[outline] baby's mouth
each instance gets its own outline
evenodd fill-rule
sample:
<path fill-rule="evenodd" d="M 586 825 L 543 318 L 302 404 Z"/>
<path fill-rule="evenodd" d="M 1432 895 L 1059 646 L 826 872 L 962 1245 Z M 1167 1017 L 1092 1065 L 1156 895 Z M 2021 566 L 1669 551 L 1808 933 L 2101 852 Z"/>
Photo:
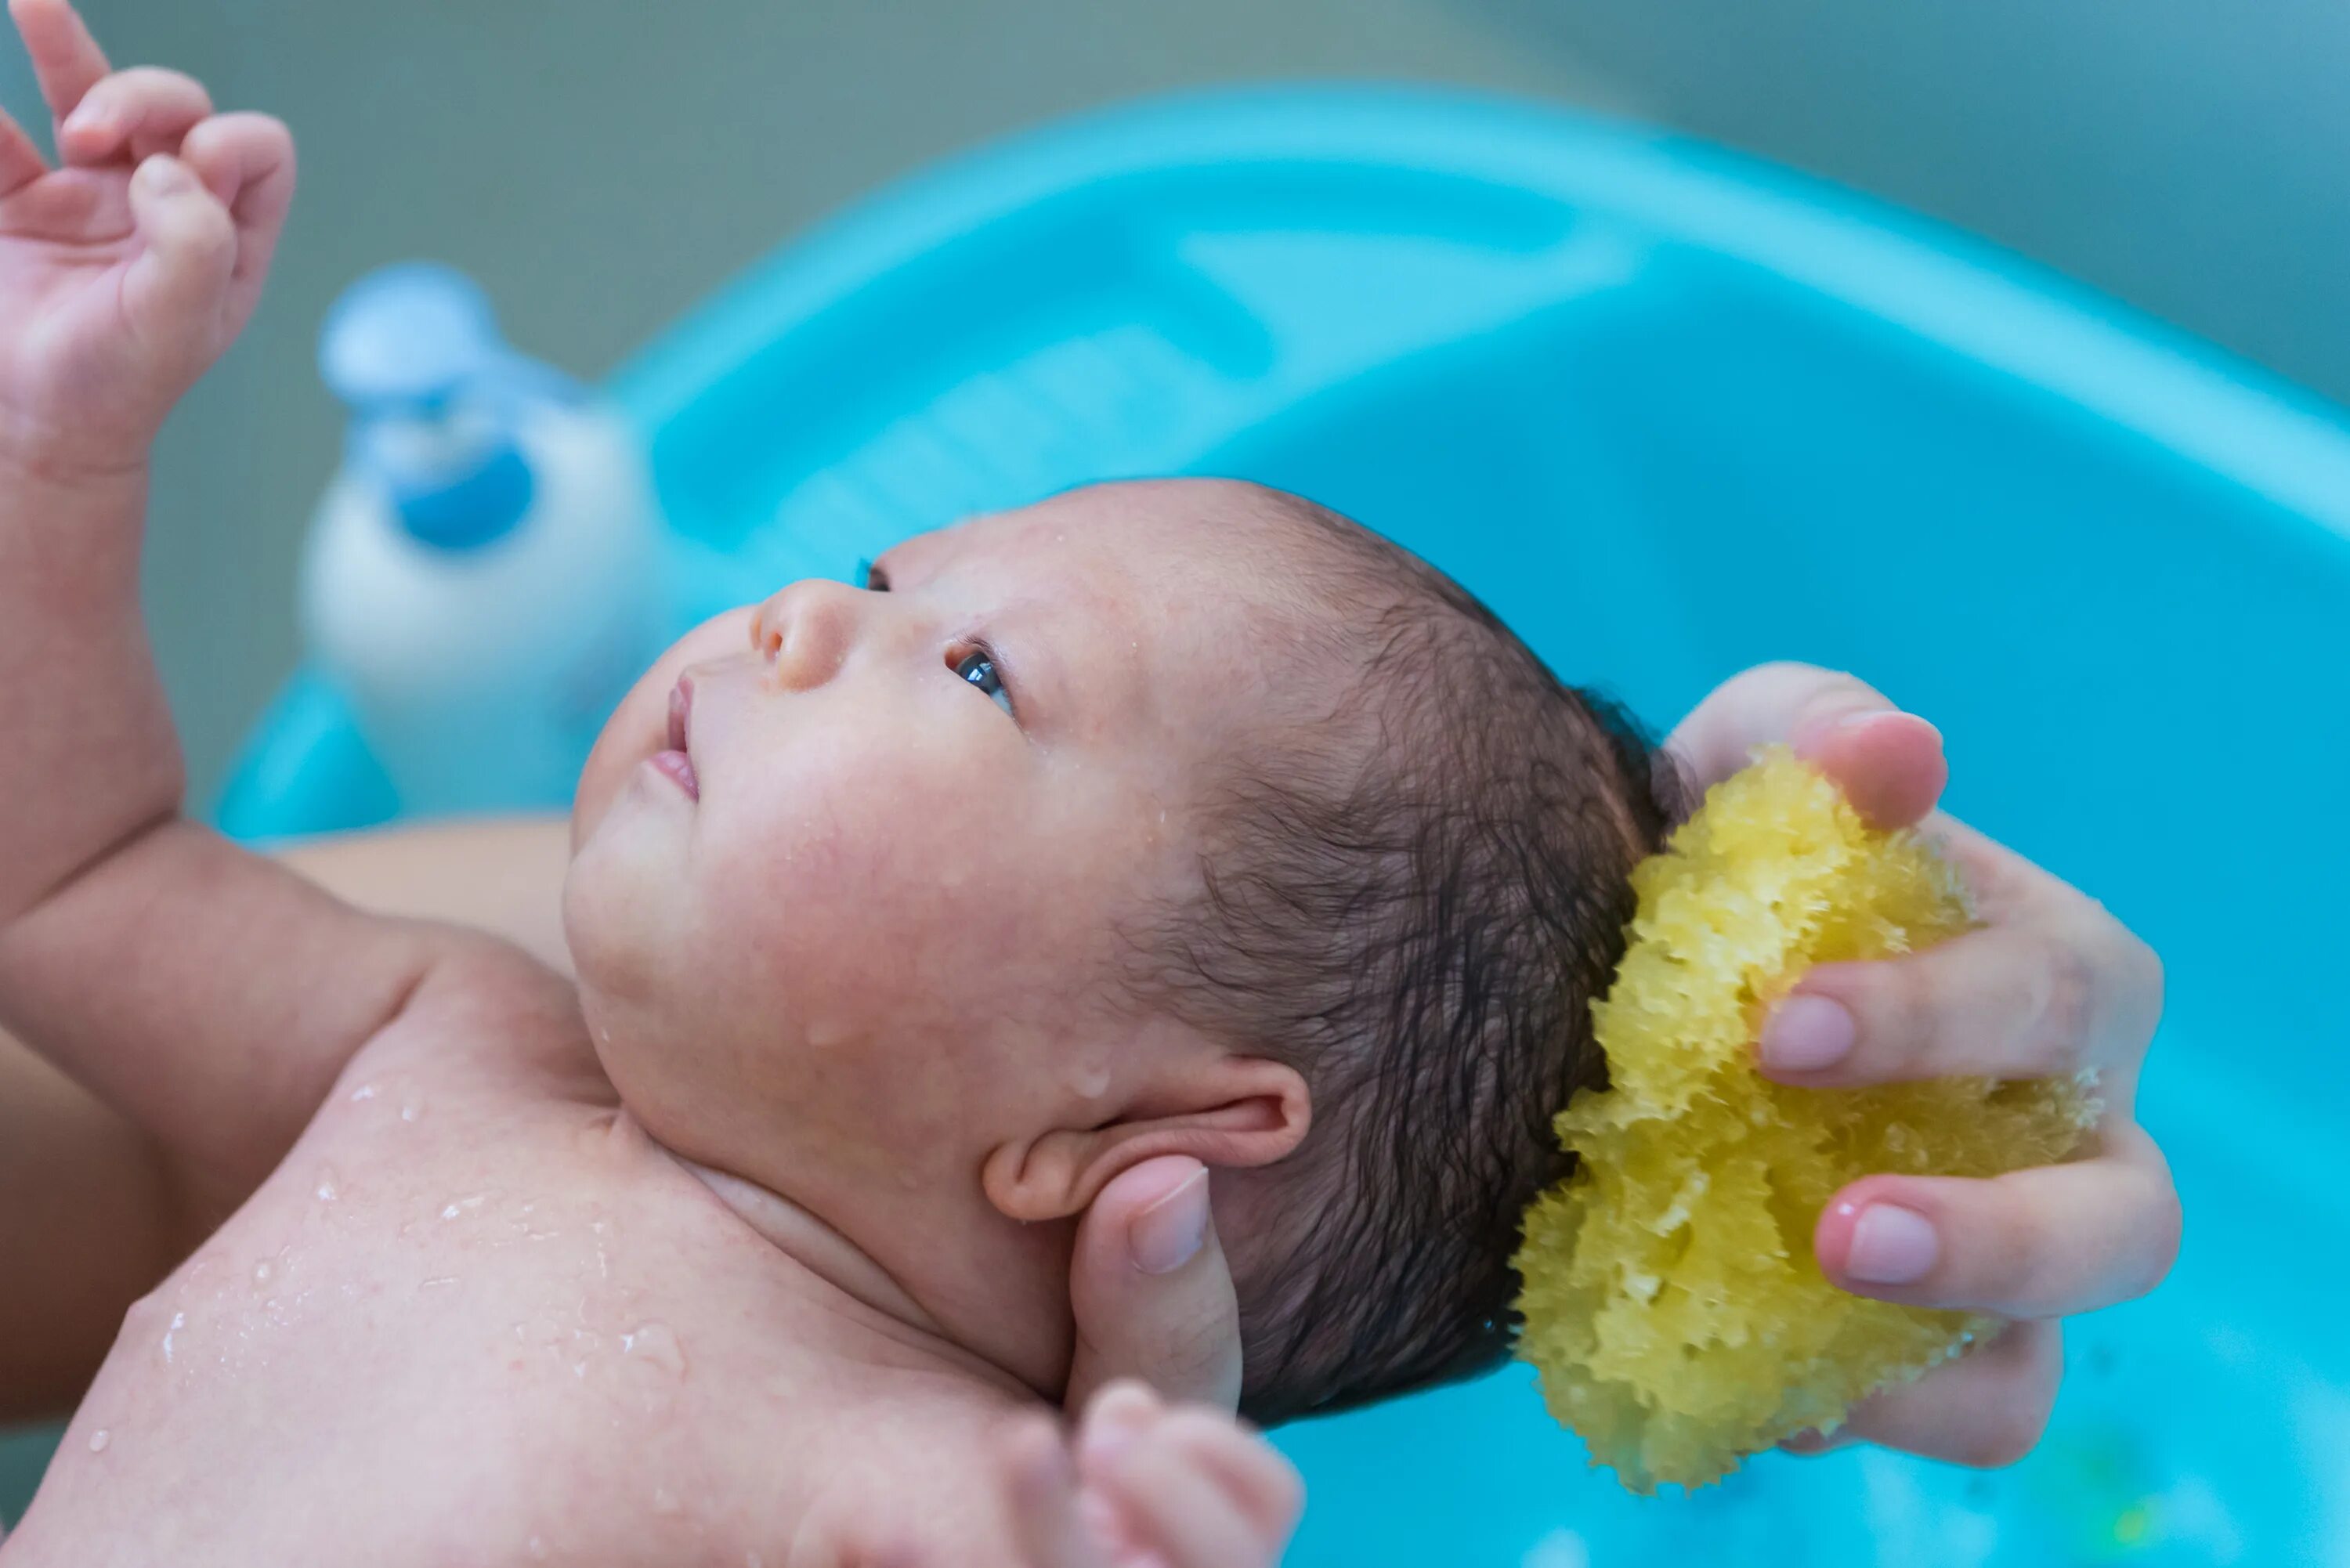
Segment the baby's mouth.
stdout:
<path fill-rule="evenodd" d="M 670 696 L 666 748 L 651 758 L 654 767 L 679 785 L 690 799 L 699 800 L 699 779 L 689 751 L 692 690 L 691 675 L 681 676 Z"/>

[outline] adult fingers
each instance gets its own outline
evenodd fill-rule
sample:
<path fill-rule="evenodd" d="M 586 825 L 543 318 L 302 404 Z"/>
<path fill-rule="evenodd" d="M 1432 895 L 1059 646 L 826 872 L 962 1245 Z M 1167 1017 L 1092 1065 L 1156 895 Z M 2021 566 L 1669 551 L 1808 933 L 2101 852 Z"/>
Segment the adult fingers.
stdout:
<path fill-rule="evenodd" d="M 1830 777 L 1864 817 L 1880 827 L 1910 826 L 1932 809 L 1949 776 L 1939 732 L 1927 721 L 1901 711 L 1881 694 L 1852 675 L 1806 665 L 1783 662 L 1757 666 L 1730 679 L 1710 693 L 1669 735 L 1666 747 L 1690 781 L 1702 790 L 1745 767 L 1760 746 L 1783 742 Z"/>
<path fill-rule="evenodd" d="M 47 172 L 47 161 L 28 135 L 4 109 L 0 108 L 0 198 L 5 198 Z"/>
<path fill-rule="evenodd" d="M 1184 1454 L 1222 1486 L 1263 1540 L 1285 1542 L 1298 1524 L 1305 1503 L 1304 1482 L 1294 1466 L 1263 1438 L 1220 1413 L 1196 1408 L 1173 1411 L 1159 1427 L 1159 1439 Z"/>
<path fill-rule="evenodd" d="M 2091 1067 L 2136 1068 L 2149 1043 L 2161 1009 L 2163 971 L 2152 950 L 2102 909 L 2082 898 L 2016 923 L 1972 930 L 1918 953 L 1872 961 L 1822 964 L 1807 971 L 1773 1008 L 1759 1034 L 1759 1063 L 1779 1081 L 1813 1087 L 1846 1086 L 1949 1076 L 2049 1077 Z"/>
<path fill-rule="evenodd" d="M 1039 1414 L 1016 1420 L 1005 1433 L 1000 1456 L 1008 1481 L 1015 1534 L 1024 1553 L 1023 1561 L 1038 1568 L 1099 1568 L 1099 1558 L 1077 1513 L 1077 1479 L 1064 1439 L 1050 1419 Z"/>
<path fill-rule="evenodd" d="M 181 72 L 146 66 L 112 73 L 92 86 L 58 127 L 59 155 L 69 164 L 99 165 L 126 155 L 135 160 L 161 152 L 176 152 L 188 131 L 213 112 L 210 96 L 201 83 Z"/>
<path fill-rule="evenodd" d="M 2002 1468 L 2026 1456 L 2043 1435 L 2063 1375 L 2062 1328 L 2055 1321 L 2009 1324 L 1999 1334 L 1909 1384 L 1881 1391 L 1858 1403 L 1834 1437 L 1793 1439 L 1782 1446 L 1798 1454 L 1816 1454 L 1864 1441 L 1927 1458 L 1980 1468 Z"/>
<path fill-rule="evenodd" d="M 1096 1486 L 1120 1507 L 1138 1542 L 1156 1553 L 1171 1568 L 1272 1568 L 1286 1538 L 1272 1539 L 1253 1522 L 1211 1471 L 1183 1449 L 1164 1440 L 1164 1425 L 1143 1434 L 1108 1462 Z"/>
<path fill-rule="evenodd" d="M 107 59 L 68 0 L 10 0 L 9 9 L 26 45 L 42 94 L 57 122 L 67 120 L 84 95 L 109 73 Z"/>
<path fill-rule="evenodd" d="M 1103 1386 L 1118 1377 L 1139 1377 L 1168 1397 L 1232 1409 L 1238 1401 L 1242 1378 L 1238 1308 L 1232 1278 L 1213 1225 L 1207 1168 L 1195 1159 L 1170 1156 L 1141 1162 L 1106 1186 L 1080 1222 L 1071 1265 L 1071 1294 L 1077 1339 L 1064 1405 L 1074 1414 Z"/>
<path fill-rule="evenodd" d="M 1984 1312 L 2012 1318 L 2050 1318 L 2098 1309 L 2143 1295 L 2159 1282 L 2176 1260 L 2181 1224 L 2178 1199 L 2160 1151 L 2143 1129 L 2123 1123 L 2107 1133 L 2107 1147 L 2099 1158 L 1981 1179 L 1875 1175 L 1850 1185 L 1831 1200 L 1814 1229 L 1814 1251 L 1823 1270 L 1837 1286 L 1855 1293 L 1920 1306 Z"/>

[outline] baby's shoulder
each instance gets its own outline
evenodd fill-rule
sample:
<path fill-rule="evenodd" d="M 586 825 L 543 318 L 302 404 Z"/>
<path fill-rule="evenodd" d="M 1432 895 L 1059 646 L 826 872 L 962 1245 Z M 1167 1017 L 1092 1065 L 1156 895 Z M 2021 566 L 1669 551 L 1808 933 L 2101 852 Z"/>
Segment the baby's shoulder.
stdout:
<path fill-rule="evenodd" d="M 992 1386 L 940 1379 L 929 1385 L 865 1400 L 842 1410 L 825 1459 L 810 1474 L 807 1509 L 792 1561 L 823 1564 L 889 1560 L 884 1553 L 912 1546 L 917 1561 L 967 1563 L 972 1568 L 1026 1568 L 1014 1548 L 1008 1477 L 1001 1461 L 1003 1434 L 1015 1416 L 1038 1405 L 1012 1400 Z"/>
<path fill-rule="evenodd" d="M 600 1099 L 607 1092 L 573 981 L 525 950 L 485 933 L 453 927 L 434 930 L 437 957 L 391 1021 L 353 1057 L 347 1077 L 392 1066 L 497 1091 L 571 1097 L 577 1090 Z"/>

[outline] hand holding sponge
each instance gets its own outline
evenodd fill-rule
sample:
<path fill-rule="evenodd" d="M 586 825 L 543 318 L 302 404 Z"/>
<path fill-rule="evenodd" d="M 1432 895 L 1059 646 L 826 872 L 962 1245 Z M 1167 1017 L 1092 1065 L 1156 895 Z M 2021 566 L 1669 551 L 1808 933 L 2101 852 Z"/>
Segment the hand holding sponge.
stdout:
<path fill-rule="evenodd" d="M 1702 806 L 1634 876 L 1638 904 L 1628 952 L 1594 1016 L 1610 1085 L 1579 1095 L 1555 1124 L 1579 1163 L 1574 1176 L 1529 1207 L 1517 1266 L 1523 1279 L 1521 1355 L 1538 1368 L 1549 1408 L 1634 1490 L 1715 1480 L 1745 1456 L 1808 1428 L 1829 1430 L 1871 1389 L 1913 1377 L 1960 1352 L 1991 1320 L 1856 1297 L 1829 1282 L 1812 1256 L 1813 1227 L 1835 1190 L 1874 1171 L 1980 1177 L 2058 1161 L 2079 1150 L 2099 1111 L 2086 1080 L 1952 1079 L 1846 1091 L 1784 1086 L 1761 1075 L 1752 1047 L 1763 1016 L 1813 963 L 1897 956 L 1964 932 L 1972 923 L 1956 872 L 1915 834 L 1872 829 L 1826 779 L 1779 748 L 1709 792 Z"/>

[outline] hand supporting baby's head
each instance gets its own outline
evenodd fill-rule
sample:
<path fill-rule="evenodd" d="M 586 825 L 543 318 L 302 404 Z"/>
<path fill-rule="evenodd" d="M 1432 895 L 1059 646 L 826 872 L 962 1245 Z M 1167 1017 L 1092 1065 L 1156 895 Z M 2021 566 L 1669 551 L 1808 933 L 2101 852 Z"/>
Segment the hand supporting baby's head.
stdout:
<path fill-rule="evenodd" d="M 1066 1225 L 1115 1174 L 1157 1154 L 1185 1152 L 1218 1168 L 1218 1213 L 1241 1289 L 1251 1411 L 1271 1418 L 1393 1391 L 1491 1363 L 1506 1351 L 1509 1256 L 1525 1199 L 1560 1173 L 1548 1118 L 1594 1065 L 1586 1009 L 1619 952 L 1628 871 L 1661 827 L 1638 739 L 1568 690 L 1456 585 L 1352 524 L 1254 486 L 1177 482 L 1098 488 L 910 541 L 882 559 L 870 591 L 808 582 L 695 632 L 660 663 L 615 720 L 582 784 L 567 921 L 598 1050 L 632 1112 L 678 1152 L 781 1192 L 851 1237 L 972 1349 L 1046 1386 L 1066 1360 Z"/>

